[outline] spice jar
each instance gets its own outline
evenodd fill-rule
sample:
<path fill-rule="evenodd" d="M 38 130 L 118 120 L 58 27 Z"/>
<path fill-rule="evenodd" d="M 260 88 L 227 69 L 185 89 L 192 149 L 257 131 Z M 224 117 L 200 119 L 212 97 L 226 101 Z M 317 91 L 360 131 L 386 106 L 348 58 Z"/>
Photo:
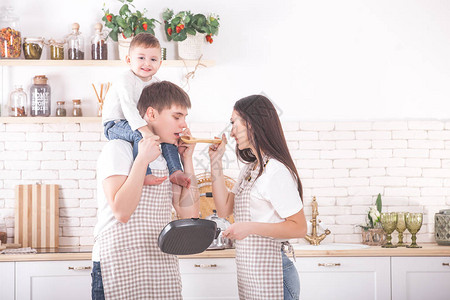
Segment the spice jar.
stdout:
<path fill-rule="evenodd" d="M 49 39 L 50 51 L 50 55 L 52 60 L 63 60 L 64 58 L 64 50 L 65 40 L 61 39 L 51 39 L 50 41 Z"/>
<path fill-rule="evenodd" d="M 81 101 L 80 99 L 75 99 L 71 102 L 73 102 L 73 111 L 72 115 L 75 117 L 80 117 L 82 116 Z"/>
<path fill-rule="evenodd" d="M 51 110 L 51 91 L 50 87 L 47 83 L 48 78 L 44 75 L 38 75 L 33 78 L 34 84 L 30 87 L 31 109 L 31 116 L 50 116 Z"/>
<path fill-rule="evenodd" d="M 0 244 L 6 244 L 7 242 L 7 233 L 6 224 L 2 218 L 0 221 Z"/>
<path fill-rule="evenodd" d="M 56 104 L 57 102 L 56 115 L 57 117 L 61 117 L 66 116 L 66 114 L 65 101 L 57 101 Z"/>
<path fill-rule="evenodd" d="M 8 7 L 3 9 L 3 12 L 0 17 L 0 54 L 1 58 L 19 58 L 21 53 L 21 34 L 19 28 L 19 19 L 13 12 L 13 7 Z"/>
<path fill-rule="evenodd" d="M 10 101 L 9 105 L 10 107 L 9 112 L 9 116 L 14 117 L 22 117 L 26 116 L 26 112 L 28 111 L 27 104 L 27 96 L 25 92 L 23 91 L 22 86 L 18 85 L 20 86 L 15 86 L 15 89 L 11 92 L 10 97 Z"/>
<path fill-rule="evenodd" d="M 91 56 L 92 60 L 107 60 L 107 51 L 106 34 L 102 32 L 102 27 L 103 27 L 101 23 L 97 23 L 94 28 L 95 28 L 95 34 L 92 36 L 91 41 Z"/>
<path fill-rule="evenodd" d="M 44 38 L 42 37 L 25 37 L 23 40 L 23 47 L 24 55 L 25 59 L 40 59 L 41 56 L 44 43 Z"/>
<path fill-rule="evenodd" d="M 71 60 L 83 60 L 84 58 L 84 42 L 83 37 L 81 33 L 79 30 L 80 27 L 78 23 L 73 23 L 72 26 L 72 33 L 67 36 L 68 50 L 68 59 Z"/>

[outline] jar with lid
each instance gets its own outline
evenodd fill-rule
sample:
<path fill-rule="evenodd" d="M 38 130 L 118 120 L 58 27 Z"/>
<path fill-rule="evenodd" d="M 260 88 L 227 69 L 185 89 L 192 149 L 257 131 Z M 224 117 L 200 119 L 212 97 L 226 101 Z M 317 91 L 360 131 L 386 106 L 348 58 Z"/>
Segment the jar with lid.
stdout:
<path fill-rule="evenodd" d="M 42 53 L 44 42 L 44 38 L 42 37 L 25 37 L 23 40 L 23 50 L 25 59 L 40 59 Z"/>
<path fill-rule="evenodd" d="M 51 110 L 51 91 L 50 87 L 47 83 L 48 79 L 45 75 L 38 75 L 33 78 L 34 84 L 30 87 L 31 109 L 31 116 L 50 116 Z"/>
<path fill-rule="evenodd" d="M 27 104 L 27 96 L 25 92 L 23 90 L 22 86 L 19 85 L 14 87 L 16 88 L 11 92 L 10 96 L 9 111 L 9 116 L 14 117 L 22 117 L 26 116 L 26 112 L 28 111 Z"/>
<path fill-rule="evenodd" d="M 58 117 L 62 117 L 64 116 L 65 118 L 66 114 L 65 101 L 57 101 L 56 104 L 57 104 L 56 111 L 56 116 Z"/>
<path fill-rule="evenodd" d="M 64 58 L 64 50 L 65 40 L 63 39 L 51 39 L 47 42 L 49 42 L 50 50 L 50 56 L 52 60 L 63 60 Z"/>
<path fill-rule="evenodd" d="M 72 26 L 72 33 L 68 34 L 66 40 L 67 40 L 68 48 L 68 59 L 71 60 L 84 60 L 84 40 L 82 35 L 79 31 L 80 27 L 78 23 L 73 23 Z"/>
<path fill-rule="evenodd" d="M 103 32 L 102 31 L 102 27 L 103 27 L 101 23 L 98 23 L 94 26 L 95 30 L 95 34 L 92 36 L 91 41 L 91 56 L 92 60 L 107 60 L 107 46 L 106 39 L 107 35 Z"/>
<path fill-rule="evenodd" d="M 6 244 L 7 242 L 7 231 L 6 224 L 4 220 L 5 219 L 0 219 L 0 244 Z"/>
<path fill-rule="evenodd" d="M 21 53 L 21 33 L 19 27 L 19 18 L 14 13 L 14 9 L 11 7 L 4 8 L 0 17 L 0 54 L 1 58 L 19 58 Z"/>
<path fill-rule="evenodd" d="M 73 102 L 73 111 L 72 115 L 75 117 L 80 117 L 82 116 L 81 101 L 80 99 L 75 99 L 71 102 Z"/>

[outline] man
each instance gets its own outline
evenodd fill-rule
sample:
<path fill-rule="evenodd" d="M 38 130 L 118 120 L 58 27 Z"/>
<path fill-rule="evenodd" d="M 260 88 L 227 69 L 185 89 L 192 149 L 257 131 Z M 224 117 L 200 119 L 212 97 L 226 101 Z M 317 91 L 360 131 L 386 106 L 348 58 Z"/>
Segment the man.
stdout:
<path fill-rule="evenodd" d="M 160 143 L 177 144 L 180 134 L 190 135 L 186 122 L 187 110 L 191 105 L 188 95 L 179 87 L 167 81 L 154 83 L 144 88 L 138 103 L 138 109 L 154 136 L 140 141 L 138 154 L 133 163 L 132 144 L 122 140 L 113 140 L 108 142 L 103 149 L 98 161 L 97 172 L 98 222 L 94 231 L 95 240 L 92 257 L 93 262 L 92 283 L 92 299 L 181 299 L 181 283 L 177 257 L 162 253 L 157 245 L 158 236 L 163 227 L 171 220 L 172 206 L 180 218 L 198 217 L 199 207 L 199 195 L 194 172 L 192 157 L 195 144 L 179 143 L 179 151 L 185 174 L 191 178 L 191 187 L 187 189 L 178 185 L 172 185 L 168 179 L 159 185 L 143 185 L 148 165 L 156 176 L 165 178 L 169 175 L 166 161 L 161 154 Z"/>

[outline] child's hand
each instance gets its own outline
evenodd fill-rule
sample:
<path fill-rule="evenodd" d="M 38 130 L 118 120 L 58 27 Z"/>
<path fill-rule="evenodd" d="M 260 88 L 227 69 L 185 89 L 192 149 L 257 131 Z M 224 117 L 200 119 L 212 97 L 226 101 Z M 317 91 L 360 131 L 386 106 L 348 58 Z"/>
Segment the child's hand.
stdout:
<path fill-rule="evenodd" d="M 146 175 L 144 181 L 144 185 L 158 185 L 165 181 L 167 178 L 167 176 L 160 177 L 154 176 L 156 175 L 148 174 L 150 175 Z"/>
<path fill-rule="evenodd" d="M 222 142 L 219 144 L 213 144 L 209 146 L 208 154 L 209 154 L 211 162 L 218 161 L 216 160 L 221 160 L 225 152 L 226 148 L 227 140 L 225 134 L 223 134 L 222 137 Z"/>
<path fill-rule="evenodd" d="M 159 141 L 160 137 L 156 135 L 151 136 L 153 137 L 146 138 L 141 140 L 138 145 L 138 154 L 137 158 L 139 157 L 144 160 L 144 163 L 149 163 L 153 161 L 161 154 L 160 143 Z"/>

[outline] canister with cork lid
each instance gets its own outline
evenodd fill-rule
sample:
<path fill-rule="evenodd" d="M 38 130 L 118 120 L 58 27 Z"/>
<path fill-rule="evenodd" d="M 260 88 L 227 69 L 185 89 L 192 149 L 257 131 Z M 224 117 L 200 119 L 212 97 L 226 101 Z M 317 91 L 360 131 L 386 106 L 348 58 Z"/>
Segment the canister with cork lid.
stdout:
<path fill-rule="evenodd" d="M 50 116 L 51 112 L 51 91 L 50 87 L 47 83 L 48 79 L 45 75 L 36 75 L 33 79 L 34 84 L 30 88 L 31 109 L 30 116 Z"/>
<path fill-rule="evenodd" d="M 68 35 L 67 34 L 68 54 L 68 59 L 71 60 L 84 60 L 84 51 L 85 53 L 84 44 L 84 40 L 82 35 L 79 31 L 80 25 L 77 23 L 73 23 L 72 26 L 72 31 L 73 32 Z"/>
<path fill-rule="evenodd" d="M 56 104 L 57 104 L 56 113 L 55 113 L 57 117 L 65 117 L 66 115 L 65 101 L 57 101 Z"/>
<path fill-rule="evenodd" d="M 72 115 L 75 117 L 80 117 L 82 116 L 81 101 L 80 99 L 74 99 L 73 101 L 72 99 L 73 105 L 73 111 Z"/>

